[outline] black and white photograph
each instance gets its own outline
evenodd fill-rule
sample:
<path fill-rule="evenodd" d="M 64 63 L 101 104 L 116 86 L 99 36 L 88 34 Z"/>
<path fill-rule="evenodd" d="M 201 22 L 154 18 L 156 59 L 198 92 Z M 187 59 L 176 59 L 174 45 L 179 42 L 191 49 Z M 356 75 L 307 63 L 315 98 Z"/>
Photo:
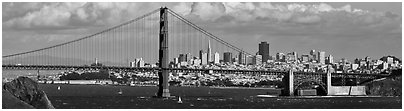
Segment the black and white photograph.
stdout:
<path fill-rule="evenodd" d="M 319 1 L 305 2 L 282 2 L 278 1 L 240 2 L 221 1 L 171 2 L 160 1 L 156 2 L 114 2 L 110 1 L 104 2 L 65 1 L 61 2 L 9 2 L 2 2 L 2 71 L 2 109 L 154 109 L 322 109 L 402 109 L 402 2 L 370 2 L 350 2 L 346 1 L 336 2 Z"/>

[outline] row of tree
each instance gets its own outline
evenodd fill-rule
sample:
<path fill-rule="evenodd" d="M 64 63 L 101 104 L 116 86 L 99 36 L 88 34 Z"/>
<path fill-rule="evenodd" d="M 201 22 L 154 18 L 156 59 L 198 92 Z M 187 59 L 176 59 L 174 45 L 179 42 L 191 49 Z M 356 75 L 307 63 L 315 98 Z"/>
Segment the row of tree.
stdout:
<path fill-rule="evenodd" d="M 60 79 L 61 80 L 87 80 L 104 79 L 108 79 L 110 78 L 109 71 L 107 70 L 101 70 L 98 72 L 88 72 L 80 74 L 76 72 L 72 72 L 61 76 Z"/>

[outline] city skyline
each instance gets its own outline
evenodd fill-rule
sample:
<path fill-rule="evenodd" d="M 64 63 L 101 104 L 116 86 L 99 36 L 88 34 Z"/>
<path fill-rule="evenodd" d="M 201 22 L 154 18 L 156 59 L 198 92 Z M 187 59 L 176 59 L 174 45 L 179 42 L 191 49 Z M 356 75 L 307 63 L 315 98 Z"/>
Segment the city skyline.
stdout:
<path fill-rule="evenodd" d="M 270 45 L 270 55 L 274 57 L 277 52 L 296 52 L 300 55 L 310 53 L 307 51 L 313 49 L 327 52 L 326 55 L 332 54 L 335 60 L 343 58 L 351 60 L 368 56 L 372 58 L 378 58 L 388 55 L 393 55 L 401 59 L 401 24 L 401 7 L 401 3 L 205 3 L 131 3 L 124 5 L 125 3 L 112 3 L 107 4 L 97 3 L 3 3 L 3 55 L 26 51 L 41 48 L 79 38 L 109 26 L 118 24 L 141 15 L 157 7 L 164 6 L 170 7 L 175 11 L 226 41 L 239 47 L 250 53 L 256 53 L 258 49 L 256 44 L 262 41 L 267 41 Z M 97 7 L 93 10 L 89 10 L 85 8 L 90 6 Z M 90 11 L 99 14 L 98 16 L 91 15 Z M 205 13 L 210 10 L 213 13 Z M 129 16 L 122 16 L 129 13 Z M 26 7 L 18 11 L 21 7 Z M 13 44 L 25 44 L 23 45 L 15 45 Z M 337 18 L 332 18 L 336 16 L 340 16 Z M 147 6 L 151 8 L 143 8 Z M 207 10 L 199 10 L 205 8 Z"/>

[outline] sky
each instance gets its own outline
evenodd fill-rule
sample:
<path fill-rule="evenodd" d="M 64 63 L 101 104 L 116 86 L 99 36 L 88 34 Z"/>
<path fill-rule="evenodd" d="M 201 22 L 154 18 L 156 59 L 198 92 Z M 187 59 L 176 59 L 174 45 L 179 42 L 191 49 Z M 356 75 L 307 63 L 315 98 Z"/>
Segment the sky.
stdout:
<path fill-rule="evenodd" d="M 2 55 L 7 55 L 20 52 L 27 51 L 54 45 L 86 36 L 100 31 L 107 28 L 135 18 L 152 11 L 162 6 L 166 6 L 204 29 L 228 42 L 249 52 L 254 53 L 258 51 L 258 44 L 262 41 L 267 41 L 270 45 L 270 55 L 274 55 L 279 52 L 285 53 L 292 52 L 297 52 L 299 55 L 304 54 L 309 54 L 309 50 L 325 51 L 327 56 L 332 54 L 335 59 L 347 58 L 348 60 L 352 60 L 356 58 L 364 58 L 368 56 L 374 59 L 378 59 L 386 55 L 393 55 L 401 59 L 402 57 L 402 7 L 401 3 L 389 2 L 390 3 L 341 2 L 335 3 L 329 2 L 321 3 L 317 2 L 311 3 L 283 3 L 255 2 L 251 3 L 247 2 L 240 3 L 236 2 L 215 3 L 199 2 L 195 3 L 185 2 L 178 3 L 174 2 L 166 3 L 100 3 L 96 2 L 90 3 L 53 3 L 49 2 L 45 3 L 37 3 L 33 2 L 25 3 L 6 3 L 2 2 Z"/>

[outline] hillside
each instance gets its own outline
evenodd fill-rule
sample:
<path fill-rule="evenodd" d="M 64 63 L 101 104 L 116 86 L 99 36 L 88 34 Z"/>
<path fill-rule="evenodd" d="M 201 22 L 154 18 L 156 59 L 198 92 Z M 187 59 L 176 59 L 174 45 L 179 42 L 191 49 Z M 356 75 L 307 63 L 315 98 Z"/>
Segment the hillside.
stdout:
<path fill-rule="evenodd" d="M 366 91 L 367 95 L 382 96 L 401 96 L 402 94 L 402 72 L 400 68 L 399 70 L 395 70 L 392 72 L 392 76 L 386 78 L 373 81 L 370 82 L 365 84 L 366 86 Z"/>

